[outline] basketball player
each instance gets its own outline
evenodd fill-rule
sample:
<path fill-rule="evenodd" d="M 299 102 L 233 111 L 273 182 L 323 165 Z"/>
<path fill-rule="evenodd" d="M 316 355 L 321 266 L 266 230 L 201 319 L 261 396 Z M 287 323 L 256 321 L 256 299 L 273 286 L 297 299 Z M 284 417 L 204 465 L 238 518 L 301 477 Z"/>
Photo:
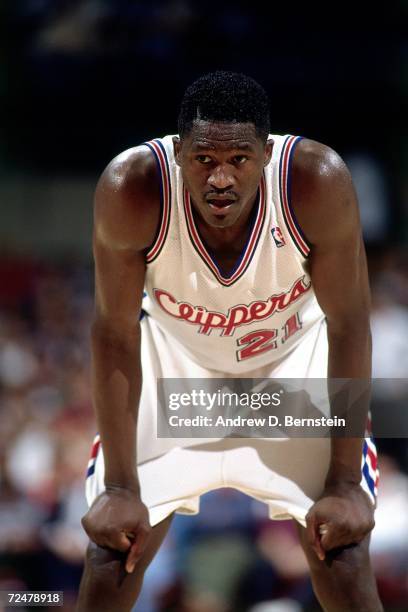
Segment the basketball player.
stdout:
<path fill-rule="evenodd" d="M 223 486 L 236 488 L 266 503 L 271 518 L 295 518 L 316 594 L 326 612 L 382 611 L 367 551 L 376 489 L 375 447 L 370 439 L 348 438 L 226 439 L 157 438 L 156 378 L 252 378 L 295 377 L 370 378 L 369 287 L 356 198 L 349 173 L 339 156 L 326 146 L 307 139 L 269 134 L 268 100 L 263 89 L 252 79 L 235 73 L 217 72 L 202 77 L 186 90 L 179 117 L 179 135 L 156 139 L 118 155 L 108 166 L 98 182 L 95 201 L 96 314 L 92 330 L 94 400 L 99 430 L 88 469 L 87 497 L 90 508 L 82 521 L 90 540 L 79 598 L 78 611 L 118 612 L 131 610 L 141 588 L 143 575 L 166 534 L 174 512 L 197 513 L 201 493 Z"/>

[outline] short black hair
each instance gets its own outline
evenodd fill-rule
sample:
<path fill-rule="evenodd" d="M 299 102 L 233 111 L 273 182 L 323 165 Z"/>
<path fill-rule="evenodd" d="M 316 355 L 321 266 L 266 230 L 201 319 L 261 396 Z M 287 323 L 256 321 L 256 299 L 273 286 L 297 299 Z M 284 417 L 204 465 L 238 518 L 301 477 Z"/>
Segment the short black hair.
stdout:
<path fill-rule="evenodd" d="M 263 87 L 250 77 L 243 74 L 225 71 L 217 71 L 204 75 L 190 85 L 185 92 L 181 105 L 178 121 L 178 128 L 180 137 L 185 137 L 191 130 L 195 120 L 201 120 L 223 122 L 254 123 L 257 135 L 266 142 L 270 130 L 269 99 Z"/>

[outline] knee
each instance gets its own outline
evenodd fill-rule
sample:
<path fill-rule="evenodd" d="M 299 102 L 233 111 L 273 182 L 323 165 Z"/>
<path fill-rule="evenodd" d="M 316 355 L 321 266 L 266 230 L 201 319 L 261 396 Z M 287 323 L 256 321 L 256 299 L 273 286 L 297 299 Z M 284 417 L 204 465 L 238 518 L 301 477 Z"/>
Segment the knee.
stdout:
<path fill-rule="evenodd" d="M 311 559 L 309 558 L 311 569 L 316 572 L 321 572 L 327 574 L 328 570 L 339 578 L 346 580 L 350 578 L 355 580 L 357 574 L 362 570 L 366 570 L 370 563 L 369 558 L 368 547 L 364 541 L 362 543 L 334 549 L 326 552 L 326 556 L 323 562 L 318 559 L 316 555 Z"/>
<path fill-rule="evenodd" d="M 85 561 L 84 571 L 80 587 L 76 612 L 113 612 L 119 600 L 121 604 L 121 610 L 130 610 L 140 591 L 143 579 L 143 571 L 136 566 L 133 574 L 128 574 L 125 569 L 126 554 L 116 551 L 102 548 L 91 542 L 88 546 Z"/>
<path fill-rule="evenodd" d="M 120 575 L 122 569 L 124 571 L 126 555 L 118 551 L 102 548 L 91 542 L 90 542 L 87 549 L 85 564 L 85 570 L 93 575 L 95 579 L 104 580 L 114 575 Z"/>
<path fill-rule="evenodd" d="M 309 559 L 312 581 L 317 593 L 323 594 L 325 600 L 330 601 L 329 610 L 345 610 L 363 612 L 382 612 L 383 608 L 378 597 L 376 583 L 371 567 L 368 549 L 368 541 L 356 545 L 335 549 L 326 553 L 326 557 L 324 561 Z"/>

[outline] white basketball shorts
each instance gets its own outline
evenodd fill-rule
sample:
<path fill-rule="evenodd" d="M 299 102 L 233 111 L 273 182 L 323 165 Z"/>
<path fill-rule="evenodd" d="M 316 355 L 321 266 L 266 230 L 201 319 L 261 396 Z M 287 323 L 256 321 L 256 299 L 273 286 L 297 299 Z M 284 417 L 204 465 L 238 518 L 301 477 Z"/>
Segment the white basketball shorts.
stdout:
<path fill-rule="evenodd" d="M 194 514 L 199 512 L 200 496 L 208 491 L 223 487 L 232 487 L 267 504 L 270 519 L 295 519 L 304 526 L 306 513 L 322 492 L 330 458 L 330 439 L 323 438 L 157 438 L 156 378 L 231 378 L 231 374 L 205 369 L 193 361 L 165 337 L 151 317 L 145 316 L 141 322 L 143 383 L 139 407 L 137 442 L 138 472 L 141 488 L 141 496 L 149 511 L 150 522 L 153 527 L 171 513 Z M 283 362 L 262 368 L 246 373 L 245 378 L 325 378 L 327 374 L 327 342 L 326 325 L 324 321 L 311 331 Z M 86 482 L 86 496 L 89 507 L 104 488 L 104 466 L 103 451 L 97 434 L 93 444 Z M 363 452 L 361 485 L 374 503 L 377 490 L 378 476 L 375 444 L 372 439 L 366 438 Z"/>

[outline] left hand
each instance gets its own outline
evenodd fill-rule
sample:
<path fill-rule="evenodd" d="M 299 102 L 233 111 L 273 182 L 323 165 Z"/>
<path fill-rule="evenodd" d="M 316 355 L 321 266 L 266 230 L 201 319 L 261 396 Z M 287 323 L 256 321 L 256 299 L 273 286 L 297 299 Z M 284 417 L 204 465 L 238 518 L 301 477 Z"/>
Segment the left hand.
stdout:
<path fill-rule="evenodd" d="M 324 560 L 326 551 L 339 547 L 360 543 L 364 538 L 374 527 L 374 507 L 371 501 L 360 485 L 347 483 L 327 486 L 319 500 L 313 505 L 306 516 L 307 539 L 320 560 Z"/>

